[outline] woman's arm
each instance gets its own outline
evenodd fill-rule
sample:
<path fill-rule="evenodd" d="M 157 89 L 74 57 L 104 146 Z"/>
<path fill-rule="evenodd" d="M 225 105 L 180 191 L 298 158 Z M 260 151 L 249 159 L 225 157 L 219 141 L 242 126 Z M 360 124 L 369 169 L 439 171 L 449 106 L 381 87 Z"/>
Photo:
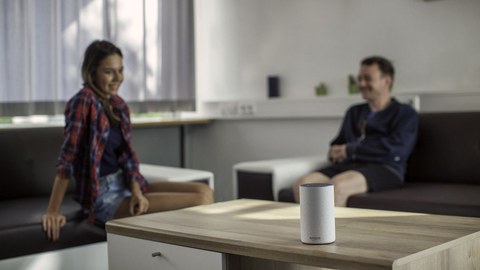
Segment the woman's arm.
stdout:
<path fill-rule="evenodd" d="M 54 181 L 54 183 L 51 194 L 47 211 L 42 217 L 42 221 L 43 229 L 47 234 L 48 238 L 53 241 L 58 240 L 60 235 L 60 229 L 66 224 L 66 220 L 65 216 L 60 213 L 60 209 L 68 186 L 68 179 L 64 179 L 57 176 Z"/>

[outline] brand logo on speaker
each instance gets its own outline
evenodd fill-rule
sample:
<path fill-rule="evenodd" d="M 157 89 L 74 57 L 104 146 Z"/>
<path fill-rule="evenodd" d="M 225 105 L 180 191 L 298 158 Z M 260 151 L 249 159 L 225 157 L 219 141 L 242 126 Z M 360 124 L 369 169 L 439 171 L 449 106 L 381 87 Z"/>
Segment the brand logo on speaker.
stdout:
<path fill-rule="evenodd" d="M 319 240 L 322 238 L 318 236 L 310 236 L 309 239 L 312 240 Z"/>

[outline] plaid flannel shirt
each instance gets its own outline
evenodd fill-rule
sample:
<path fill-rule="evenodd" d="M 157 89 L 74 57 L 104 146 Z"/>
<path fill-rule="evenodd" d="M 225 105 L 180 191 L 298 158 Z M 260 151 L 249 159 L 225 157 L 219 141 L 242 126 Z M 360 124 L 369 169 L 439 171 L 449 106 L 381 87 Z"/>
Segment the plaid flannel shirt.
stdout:
<path fill-rule="evenodd" d="M 65 110 L 65 117 L 64 140 L 56 167 L 56 175 L 64 179 L 75 179 L 76 185 L 74 199 L 80 203 L 85 210 L 90 211 L 89 219 L 91 223 L 94 219 L 93 206 L 98 195 L 99 189 L 100 166 L 103 152 L 108 139 L 110 129 L 110 125 L 104 109 L 100 101 L 91 88 L 83 88 L 67 102 Z M 132 181 L 138 181 L 143 192 L 145 192 L 148 184 L 145 178 L 140 174 L 138 158 L 133 150 L 131 143 L 131 127 L 129 110 L 125 102 L 118 96 L 114 96 L 109 100 L 116 114 L 121 117 L 121 131 L 126 143 L 124 148 L 118 158 L 119 164 L 124 173 L 126 184 L 130 187 Z"/>

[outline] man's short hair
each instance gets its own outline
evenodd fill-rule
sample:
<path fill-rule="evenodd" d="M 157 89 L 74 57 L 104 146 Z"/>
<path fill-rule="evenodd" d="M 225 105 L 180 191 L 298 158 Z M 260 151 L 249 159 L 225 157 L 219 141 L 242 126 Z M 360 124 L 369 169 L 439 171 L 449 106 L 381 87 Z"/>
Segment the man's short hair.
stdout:
<path fill-rule="evenodd" d="M 381 56 L 371 56 L 366 58 L 361 61 L 361 65 L 365 65 L 370 66 L 376 64 L 379 68 L 383 75 L 387 75 L 391 77 L 392 81 L 392 84 L 391 89 L 393 86 L 394 77 L 395 73 L 395 70 L 391 61 Z"/>

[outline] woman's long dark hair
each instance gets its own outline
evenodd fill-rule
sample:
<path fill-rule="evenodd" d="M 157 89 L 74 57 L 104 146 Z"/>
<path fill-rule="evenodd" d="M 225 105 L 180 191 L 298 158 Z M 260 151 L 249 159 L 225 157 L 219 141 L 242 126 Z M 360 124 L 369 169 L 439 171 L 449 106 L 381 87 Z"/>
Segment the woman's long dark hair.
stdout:
<path fill-rule="evenodd" d="M 112 43 L 108 41 L 102 40 L 96 40 L 89 45 L 86 50 L 85 53 L 81 71 L 82 71 L 82 77 L 84 86 L 92 89 L 96 94 L 100 100 L 106 112 L 108 118 L 112 126 L 117 126 L 120 122 L 120 118 L 114 112 L 106 93 L 100 90 L 95 84 L 94 80 L 96 72 L 99 66 L 101 61 L 107 57 L 113 55 L 118 55 L 123 58 L 121 50 Z"/>

